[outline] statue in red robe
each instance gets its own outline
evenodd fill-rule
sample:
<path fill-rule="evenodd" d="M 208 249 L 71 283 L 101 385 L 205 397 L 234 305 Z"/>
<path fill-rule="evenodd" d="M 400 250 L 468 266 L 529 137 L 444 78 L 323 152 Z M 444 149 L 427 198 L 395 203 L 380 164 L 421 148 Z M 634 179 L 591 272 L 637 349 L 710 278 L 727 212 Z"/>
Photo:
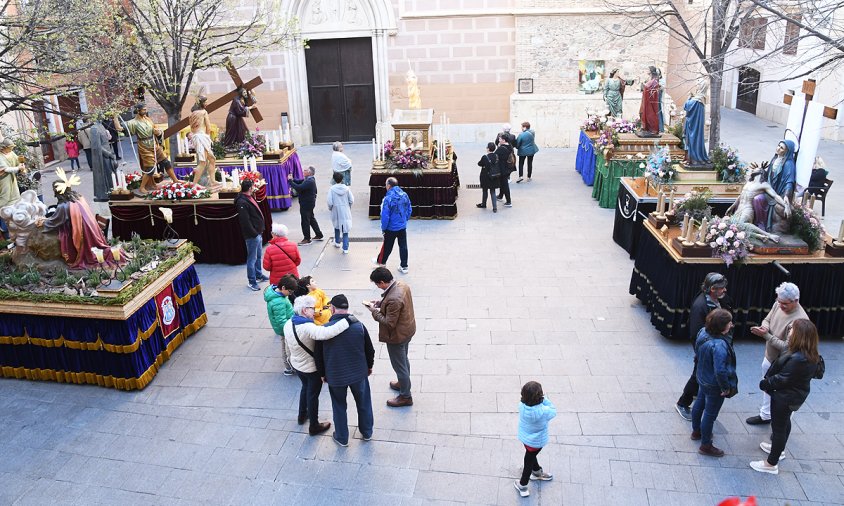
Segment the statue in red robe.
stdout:
<path fill-rule="evenodd" d="M 640 136 L 647 137 L 656 137 L 660 135 L 659 121 L 660 107 L 660 95 L 659 74 L 655 66 L 649 66 L 649 80 L 643 85 L 640 109 L 640 117 L 642 125 Z"/>
<path fill-rule="evenodd" d="M 55 181 L 53 187 L 58 203 L 55 213 L 43 222 L 43 228 L 46 232 L 57 231 L 62 255 L 68 266 L 74 269 L 96 267 L 99 263 L 95 255 L 91 250 L 92 247 L 101 248 L 106 261 L 114 263 L 110 247 L 104 235 L 86 201 L 83 197 L 68 187 L 61 193 L 58 187 L 60 181 Z"/>

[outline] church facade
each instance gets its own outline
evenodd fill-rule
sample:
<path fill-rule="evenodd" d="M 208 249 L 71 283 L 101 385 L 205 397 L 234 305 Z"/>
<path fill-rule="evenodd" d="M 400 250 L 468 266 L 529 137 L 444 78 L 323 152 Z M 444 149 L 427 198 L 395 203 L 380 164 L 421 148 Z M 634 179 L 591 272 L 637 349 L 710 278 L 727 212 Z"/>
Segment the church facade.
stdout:
<path fill-rule="evenodd" d="M 625 95 L 624 118 L 638 117 L 639 84 L 649 64 L 666 70 L 670 51 L 667 33 L 655 33 L 634 38 L 613 37 L 603 29 L 622 17 L 601 7 L 568 0 L 291 0 L 282 4 L 288 17 L 299 19 L 299 43 L 291 50 L 266 49 L 251 65 L 240 69 L 245 81 L 259 74 L 265 83 L 255 90 L 265 120 L 256 127 L 267 130 L 278 129 L 283 121 L 288 124 L 294 141 L 301 146 L 317 142 L 370 140 L 379 131 L 388 139 L 393 110 L 407 108 L 408 97 L 405 76 L 410 68 L 417 75 L 423 108 L 433 108 L 437 119 L 444 113 L 449 117 L 451 141 L 466 142 L 492 140 L 505 121 L 517 128 L 522 121 L 530 121 L 542 146 L 574 146 L 586 108 L 605 109 L 602 95 L 595 85 L 614 68 L 634 82 Z M 224 68 L 199 72 L 195 81 L 212 99 L 230 90 L 233 84 Z M 211 113 L 213 123 L 225 125 L 226 108 Z"/>

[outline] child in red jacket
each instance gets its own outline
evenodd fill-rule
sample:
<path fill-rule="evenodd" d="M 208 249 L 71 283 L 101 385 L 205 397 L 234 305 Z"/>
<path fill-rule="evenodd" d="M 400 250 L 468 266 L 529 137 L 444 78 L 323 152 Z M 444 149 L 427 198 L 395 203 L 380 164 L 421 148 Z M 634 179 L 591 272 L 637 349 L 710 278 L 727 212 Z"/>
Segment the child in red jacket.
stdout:
<path fill-rule="evenodd" d="M 66 139 L 65 147 L 68 158 L 71 163 L 71 170 L 74 171 L 78 170 L 80 168 L 80 164 L 78 159 L 79 153 L 79 145 L 75 137 L 71 136 Z"/>

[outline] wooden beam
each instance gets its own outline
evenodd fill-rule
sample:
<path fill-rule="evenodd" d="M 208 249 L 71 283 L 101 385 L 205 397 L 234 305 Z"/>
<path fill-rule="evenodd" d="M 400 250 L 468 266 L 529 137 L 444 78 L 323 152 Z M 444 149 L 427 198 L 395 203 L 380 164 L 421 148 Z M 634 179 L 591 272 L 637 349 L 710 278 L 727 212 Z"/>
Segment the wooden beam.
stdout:
<path fill-rule="evenodd" d="M 206 110 L 210 112 L 214 111 L 231 102 L 237 94 L 237 90 L 233 90 L 206 105 Z M 190 121 L 189 117 L 185 117 L 175 124 L 167 128 L 164 133 L 164 138 L 168 138 L 177 132 L 188 126 Z M 242 86 L 248 90 L 251 90 L 263 83 L 262 77 L 258 76 L 245 83 L 240 82 Z M 258 122 L 262 121 L 262 116 L 253 108 L 253 118 Z"/>

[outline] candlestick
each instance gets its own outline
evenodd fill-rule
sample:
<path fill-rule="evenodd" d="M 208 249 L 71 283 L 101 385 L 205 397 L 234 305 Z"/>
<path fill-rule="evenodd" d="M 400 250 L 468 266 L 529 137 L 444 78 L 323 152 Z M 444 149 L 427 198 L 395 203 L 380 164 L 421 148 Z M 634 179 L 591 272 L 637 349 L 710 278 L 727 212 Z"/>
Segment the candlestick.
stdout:
<path fill-rule="evenodd" d="M 673 211 L 674 209 L 675 192 L 675 188 L 673 186 L 670 191 L 669 205 L 668 206 L 669 210 Z"/>
<path fill-rule="evenodd" d="M 689 235 L 689 226 L 690 216 L 691 215 L 687 214 L 684 216 L 683 227 L 683 232 L 679 238 L 685 242 L 688 239 Z"/>
<path fill-rule="evenodd" d="M 808 192 L 804 191 L 802 195 L 801 196 L 800 205 L 801 207 L 805 207 L 805 205 L 807 197 Z"/>
<path fill-rule="evenodd" d="M 250 160 L 250 168 L 252 172 L 257 172 L 257 158 L 253 156 Z"/>
<path fill-rule="evenodd" d="M 114 260 L 115 262 L 119 262 L 120 261 L 121 253 L 121 249 L 119 246 L 115 246 L 111 248 L 111 252 Z"/>
<path fill-rule="evenodd" d="M 809 208 L 813 210 L 815 202 L 816 197 L 813 193 L 810 198 L 809 207 Z"/>
<path fill-rule="evenodd" d="M 113 172 L 111 175 L 112 183 L 112 187 L 114 188 L 118 188 L 117 179 L 115 174 Z"/>
<path fill-rule="evenodd" d="M 698 231 L 697 239 L 696 243 L 701 246 L 707 245 L 706 238 L 707 233 L 708 229 L 708 220 L 704 217 L 701 222 L 700 227 Z"/>
<path fill-rule="evenodd" d="M 376 157 L 377 153 L 376 148 L 376 141 L 374 137 L 372 140 L 372 160 L 375 161 L 376 161 Z"/>
<path fill-rule="evenodd" d="M 661 189 L 658 194 L 658 197 L 656 209 L 656 215 L 659 217 L 664 217 L 663 206 L 665 195 Z"/>
<path fill-rule="evenodd" d="M 839 234 L 837 239 L 839 242 L 844 241 L 844 220 L 842 220 L 840 227 Z"/>
<path fill-rule="evenodd" d="M 104 253 L 103 255 L 104 250 L 100 248 L 95 247 L 91 247 L 91 251 L 95 256 L 98 263 L 103 263 L 104 261 Z"/>

